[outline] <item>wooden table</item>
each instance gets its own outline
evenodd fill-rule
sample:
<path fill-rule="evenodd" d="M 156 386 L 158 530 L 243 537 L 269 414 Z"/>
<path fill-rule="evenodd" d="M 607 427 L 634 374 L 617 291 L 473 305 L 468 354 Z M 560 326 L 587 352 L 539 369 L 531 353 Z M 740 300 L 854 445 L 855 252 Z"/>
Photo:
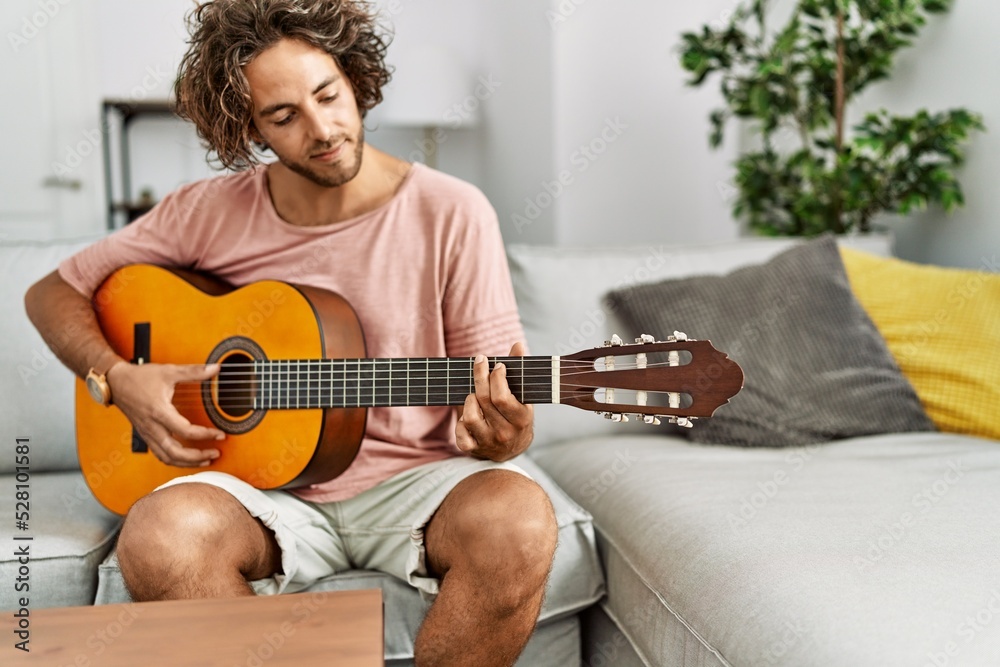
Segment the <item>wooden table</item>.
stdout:
<path fill-rule="evenodd" d="M 321 665 L 336 665 L 340 667 L 383 667 L 383 608 L 381 590 L 373 590 L 308 593 L 226 599 L 169 601 L 82 607 L 42 609 L 30 612 L 30 654 L 15 649 L 8 632 L 0 651 L 0 665 L 42 665 L 49 667 L 275 667 Z"/>

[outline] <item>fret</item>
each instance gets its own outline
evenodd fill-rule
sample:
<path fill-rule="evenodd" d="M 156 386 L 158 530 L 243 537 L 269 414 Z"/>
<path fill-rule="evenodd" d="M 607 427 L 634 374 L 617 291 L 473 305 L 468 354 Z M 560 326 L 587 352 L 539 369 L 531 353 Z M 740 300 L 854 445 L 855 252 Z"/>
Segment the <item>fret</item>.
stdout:
<path fill-rule="evenodd" d="M 372 360 L 372 382 L 371 405 L 377 407 L 384 407 L 392 403 L 387 402 L 387 397 L 390 391 L 391 367 L 391 361 L 384 359 Z"/>
<path fill-rule="evenodd" d="M 276 393 L 276 399 L 277 403 L 276 407 L 281 408 L 288 408 L 287 371 L 288 366 L 287 362 L 280 362 L 275 365 Z"/>
<path fill-rule="evenodd" d="M 340 407 L 347 407 L 348 390 L 347 388 L 348 366 L 348 362 L 344 361 L 342 365 L 342 390 Z"/>
<path fill-rule="evenodd" d="M 389 380 L 389 405 L 403 406 L 409 404 L 409 387 L 411 359 L 395 359 L 391 368 L 391 372 Z"/>
<path fill-rule="evenodd" d="M 447 370 L 449 392 L 448 405 L 460 405 L 464 403 L 465 399 L 470 393 L 474 393 L 474 384 L 473 373 L 474 359 L 470 358 L 456 359 L 451 359 Z"/>
<path fill-rule="evenodd" d="M 342 407 L 352 407 L 360 405 L 360 360 L 345 360 L 344 365 L 344 393 Z"/>
<path fill-rule="evenodd" d="M 407 359 L 407 405 L 425 405 L 426 403 L 429 391 L 429 367 L 427 359 Z"/>
<path fill-rule="evenodd" d="M 333 383 L 331 382 L 333 363 L 328 360 L 319 362 L 319 403 L 318 407 L 324 408 L 329 407 L 333 404 Z"/>
<path fill-rule="evenodd" d="M 357 407 L 370 406 L 374 390 L 374 379 L 372 371 L 372 360 L 357 360 Z"/>
<path fill-rule="evenodd" d="M 448 360 L 444 359 L 428 359 L 427 389 L 425 399 L 425 404 L 435 406 L 450 405 L 447 401 L 448 395 Z"/>
<path fill-rule="evenodd" d="M 321 405 L 320 400 L 320 361 L 307 362 L 308 372 L 308 407 L 312 408 L 316 408 Z"/>
<path fill-rule="evenodd" d="M 506 375 L 508 384 L 512 394 L 520 401 L 523 402 L 524 390 L 524 371 L 525 359 L 518 357 L 511 357 L 498 360 L 506 365 L 507 371 Z"/>
<path fill-rule="evenodd" d="M 293 362 L 294 376 L 292 377 L 290 371 L 290 390 L 294 389 L 295 396 L 294 401 L 295 410 L 299 408 L 299 390 L 300 386 L 299 381 L 299 361 Z"/>
<path fill-rule="evenodd" d="M 521 402 L 528 403 L 551 403 L 552 381 L 552 357 L 526 357 L 522 369 L 525 379 L 522 385 L 522 397 Z"/>

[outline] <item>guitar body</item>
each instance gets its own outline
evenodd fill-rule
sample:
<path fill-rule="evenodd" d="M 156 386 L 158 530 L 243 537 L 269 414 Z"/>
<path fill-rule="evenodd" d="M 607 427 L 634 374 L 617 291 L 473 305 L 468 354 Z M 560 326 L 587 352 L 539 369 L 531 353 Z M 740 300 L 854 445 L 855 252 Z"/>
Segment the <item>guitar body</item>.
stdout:
<path fill-rule="evenodd" d="M 129 265 L 112 274 L 94 294 L 94 305 L 103 333 L 117 353 L 127 360 L 168 364 L 204 364 L 218 362 L 231 368 L 258 359 L 301 359 L 358 358 L 366 356 L 363 333 L 355 312 L 343 298 L 325 290 L 265 280 L 238 289 L 198 274 L 146 265 Z M 171 479 L 211 469 L 232 474 L 262 489 L 298 487 L 333 479 L 347 469 L 356 456 L 365 431 L 366 408 L 322 408 L 294 410 L 247 410 L 222 392 L 178 384 L 173 403 L 190 422 L 227 431 L 226 441 L 188 441 L 186 447 L 219 448 L 222 455 L 205 468 L 178 468 L 161 463 L 133 432 L 132 425 L 116 406 L 103 407 L 91 399 L 82 380 L 77 380 L 76 401 L 78 454 L 82 471 L 97 500 L 111 511 L 124 515 L 135 501 Z"/>

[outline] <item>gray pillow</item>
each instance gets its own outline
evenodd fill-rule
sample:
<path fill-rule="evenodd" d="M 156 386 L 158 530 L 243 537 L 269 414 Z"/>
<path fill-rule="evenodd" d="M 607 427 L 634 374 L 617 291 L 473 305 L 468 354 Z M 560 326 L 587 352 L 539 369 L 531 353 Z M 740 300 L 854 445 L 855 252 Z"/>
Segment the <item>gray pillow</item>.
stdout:
<path fill-rule="evenodd" d="M 611 292 L 606 301 L 632 328 L 650 333 L 679 330 L 696 339 L 707 339 L 741 365 L 745 374 L 745 388 L 710 419 L 696 421 L 688 436 L 698 442 L 753 446 L 790 446 L 879 433 L 935 430 L 911 385 L 901 373 L 878 330 L 853 295 L 834 238 L 828 235 L 795 246 L 763 264 L 742 268 L 724 276 L 703 276 L 636 286 Z"/>

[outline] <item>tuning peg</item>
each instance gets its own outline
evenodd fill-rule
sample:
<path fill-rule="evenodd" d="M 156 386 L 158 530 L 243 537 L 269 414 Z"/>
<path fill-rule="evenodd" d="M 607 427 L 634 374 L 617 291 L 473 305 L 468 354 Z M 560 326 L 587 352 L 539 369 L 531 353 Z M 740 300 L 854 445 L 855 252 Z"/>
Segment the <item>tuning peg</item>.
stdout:
<path fill-rule="evenodd" d="M 638 344 L 650 344 L 655 342 L 655 338 L 651 335 L 647 334 L 643 334 L 639 337 L 634 340 Z"/>
<path fill-rule="evenodd" d="M 610 340 L 606 340 L 604 346 L 607 347 L 616 346 L 620 346 L 624 343 L 618 334 L 614 334 Z"/>
<path fill-rule="evenodd" d="M 659 418 L 653 415 L 641 415 L 643 422 L 647 424 L 658 425 L 662 424 Z"/>
<path fill-rule="evenodd" d="M 672 336 L 668 337 L 668 340 L 672 342 L 675 341 L 689 341 L 687 334 L 679 331 L 675 331 Z"/>

